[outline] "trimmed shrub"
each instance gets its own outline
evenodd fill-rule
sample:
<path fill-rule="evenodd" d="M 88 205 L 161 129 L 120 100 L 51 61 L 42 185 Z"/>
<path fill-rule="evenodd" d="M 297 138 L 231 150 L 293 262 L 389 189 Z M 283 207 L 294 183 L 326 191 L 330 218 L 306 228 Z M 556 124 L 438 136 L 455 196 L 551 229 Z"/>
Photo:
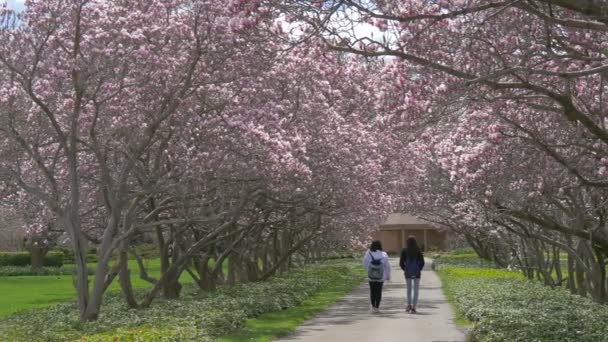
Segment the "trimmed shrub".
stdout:
<path fill-rule="evenodd" d="M 0 266 L 26 266 L 31 265 L 31 256 L 29 252 L 0 252 Z M 63 253 L 56 251 L 51 251 L 46 254 L 43 260 L 43 265 L 49 267 L 61 267 L 63 264 Z"/>
<path fill-rule="evenodd" d="M 97 261 L 97 255 L 95 254 L 87 254 L 86 253 L 85 258 L 86 263 L 96 263 Z M 73 259 L 72 262 L 73 263 L 74 263 Z"/>
<path fill-rule="evenodd" d="M 144 259 L 153 259 L 158 258 L 160 257 L 159 248 L 157 244 L 141 244 L 143 245 L 136 246 L 135 249 L 138 255 Z"/>
<path fill-rule="evenodd" d="M 59 267 L 63 266 L 63 258 L 64 256 L 62 252 L 58 251 L 49 251 L 45 256 L 43 260 L 43 266 L 50 267 Z"/>
<path fill-rule="evenodd" d="M 451 255 L 460 255 L 467 254 L 471 255 L 472 254 L 476 254 L 474 249 L 470 247 L 465 247 L 461 248 L 457 248 L 449 251 L 448 254 Z"/>
<path fill-rule="evenodd" d="M 434 259 L 433 264 L 433 268 L 436 269 L 440 266 L 445 265 L 467 268 L 496 268 L 496 266 L 493 262 L 485 260 L 480 258 L 475 254 L 460 254 L 456 255 L 447 255 L 438 257 Z"/>
<path fill-rule="evenodd" d="M 66 249 L 61 249 L 61 253 L 63 253 L 63 263 L 66 264 L 74 264 L 74 253 L 70 250 L 66 252 Z M 86 263 L 96 263 L 97 261 L 97 255 L 95 254 L 87 254 L 86 253 L 85 258 Z"/>
<path fill-rule="evenodd" d="M 31 257 L 29 252 L 0 252 L 0 266 L 26 266 L 31 264 Z"/>
<path fill-rule="evenodd" d="M 34 270 L 29 266 L 0 266 L 0 277 L 7 276 L 37 276 L 60 275 L 70 275 L 75 274 L 75 267 L 72 265 L 67 265 L 59 267 L 43 267 L 39 269 Z M 94 269 L 88 267 L 88 275 L 94 275 Z"/>
<path fill-rule="evenodd" d="M 64 264 L 73 264 L 74 262 L 74 254 L 71 248 L 66 246 L 60 246 L 53 250 L 63 254 L 63 260 Z"/>

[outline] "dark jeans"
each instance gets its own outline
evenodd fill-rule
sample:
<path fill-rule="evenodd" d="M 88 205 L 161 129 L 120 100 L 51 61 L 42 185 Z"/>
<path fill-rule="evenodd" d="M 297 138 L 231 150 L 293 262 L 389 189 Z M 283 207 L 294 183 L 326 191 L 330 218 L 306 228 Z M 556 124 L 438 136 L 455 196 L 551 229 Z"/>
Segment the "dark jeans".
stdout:
<path fill-rule="evenodd" d="M 380 308 L 379 307 L 381 301 L 382 293 L 383 282 L 374 282 L 370 281 L 369 283 L 370 289 L 370 296 L 372 307 L 376 308 Z"/>

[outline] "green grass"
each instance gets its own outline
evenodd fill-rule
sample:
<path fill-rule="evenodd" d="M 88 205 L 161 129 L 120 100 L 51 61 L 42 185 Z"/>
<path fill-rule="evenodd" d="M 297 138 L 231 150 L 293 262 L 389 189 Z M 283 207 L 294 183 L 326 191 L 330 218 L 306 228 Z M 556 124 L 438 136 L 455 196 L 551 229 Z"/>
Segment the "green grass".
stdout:
<path fill-rule="evenodd" d="M 56 303 L 75 299 L 75 290 L 73 284 L 72 276 L 9 276 L 0 278 L 0 311 L 0 317 L 24 310 L 43 307 Z M 138 289 L 151 287 L 151 284 L 139 278 L 137 264 L 133 261 L 129 262 L 132 275 L 133 287 Z M 144 261 L 150 276 L 158 277 L 160 273 L 160 259 Z M 192 279 L 185 271 L 179 280 L 184 283 L 191 283 Z M 119 283 L 113 282 L 108 291 L 119 291 Z M 90 282 L 94 278 L 90 275 Z"/>
<path fill-rule="evenodd" d="M 170 300 L 159 298 L 146 310 L 126 310 L 121 294 L 115 292 L 105 296 L 102 313 L 97 321 L 84 323 L 79 322 L 77 307 L 73 300 L 0 318 L 0 340 L 15 341 L 96 341 L 203 341 L 207 342 L 246 327 L 231 338 L 266 340 L 272 336 L 288 333 L 300 323 L 339 298 L 351 288 L 361 283 L 365 277 L 357 259 L 327 261 L 294 269 L 289 272 L 272 277 L 267 281 L 226 286 L 214 291 L 200 291 L 192 284 L 185 286 L 179 300 Z M 141 298 L 143 291 L 137 290 L 136 295 Z M 255 317 L 259 319 L 246 321 Z"/>
<path fill-rule="evenodd" d="M 292 332 L 301 324 L 340 299 L 347 293 L 359 285 L 360 285 L 364 278 L 364 272 L 357 268 L 360 279 L 356 277 L 353 281 L 341 283 L 333 283 L 320 289 L 317 293 L 305 300 L 297 306 L 282 311 L 266 313 L 255 318 L 249 319 L 245 322 L 245 327 L 237 332 L 217 339 L 216 342 L 238 342 L 242 341 L 259 342 L 271 341 L 274 338 L 287 335 Z"/>

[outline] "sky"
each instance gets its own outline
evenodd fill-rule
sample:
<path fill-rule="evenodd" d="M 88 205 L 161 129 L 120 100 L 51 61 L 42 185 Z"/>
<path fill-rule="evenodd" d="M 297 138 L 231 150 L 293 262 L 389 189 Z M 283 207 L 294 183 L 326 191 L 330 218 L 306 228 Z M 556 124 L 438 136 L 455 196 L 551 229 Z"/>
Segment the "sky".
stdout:
<path fill-rule="evenodd" d="M 383 35 L 379 30 L 371 25 L 364 23 L 358 23 L 354 28 L 354 38 L 359 38 L 372 35 L 377 39 Z M 3 2 L 7 2 L 9 8 L 20 11 L 24 8 L 24 4 L 25 0 L 0 0 L 0 4 Z"/>
<path fill-rule="evenodd" d="M 8 7 L 15 10 L 20 10 L 23 8 L 23 4 L 25 0 L 7 0 L 6 2 L 8 3 Z M 0 0 L 0 3 L 4 1 Z"/>

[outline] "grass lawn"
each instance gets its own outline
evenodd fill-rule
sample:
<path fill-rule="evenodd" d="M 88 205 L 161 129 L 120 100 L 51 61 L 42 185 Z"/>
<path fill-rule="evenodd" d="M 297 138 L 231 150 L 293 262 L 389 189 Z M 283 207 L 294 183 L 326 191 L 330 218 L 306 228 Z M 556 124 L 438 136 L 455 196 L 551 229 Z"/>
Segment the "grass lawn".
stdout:
<path fill-rule="evenodd" d="M 41 342 L 46 341 L 109 341 L 211 341 L 215 338 L 221 341 L 267 341 L 271 338 L 288 333 L 305 320 L 337 300 L 354 287 L 362 283 L 364 276 L 357 259 L 344 260 L 333 260 L 305 266 L 271 278 L 267 281 L 223 287 L 211 292 L 200 292 L 192 285 L 186 286 L 179 300 L 167 300 L 160 298 L 149 308 L 144 310 L 125 310 L 124 301 L 119 293 L 115 292 L 105 297 L 103 313 L 96 322 L 79 323 L 75 302 L 67 302 L 0 318 L 0 340 Z M 221 339 L 231 332 L 235 334 Z"/>
<path fill-rule="evenodd" d="M 243 341 L 258 342 L 270 341 L 274 338 L 287 335 L 292 332 L 301 324 L 312 317 L 317 313 L 330 306 L 356 287 L 360 285 L 365 276 L 363 271 L 357 269 L 361 277 L 349 282 L 333 283 L 319 290 L 316 294 L 305 300 L 300 304 L 294 307 L 281 311 L 267 313 L 251 319 L 246 320 L 245 327 L 235 333 L 217 339 L 216 342 L 239 342 Z"/>
<path fill-rule="evenodd" d="M 11 276 L 9 277 L 0 277 L 0 311 L 0 317 L 23 310 L 40 307 L 44 307 L 54 303 L 67 301 L 75 299 L 75 290 L 73 284 L 72 276 Z M 151 284 L 139 278 L 137 264 L 133 261 L 129 261 L 132 274 L 132 280 L 134 288 L 146 288 L 151 286 Z M 160 273 L 160 261 L 157 259 L 144 261 L 149 274 L 154 277 L 158 277 Z M 192 278 L 184 271 L 180 279 L 184 283 L 188 283 L 192 282 Z M 119 284 L 115 280 L 110 287 L 108 291 L 119 291 Z M 89 277 L 91 282 L 93 277 Z"/>

